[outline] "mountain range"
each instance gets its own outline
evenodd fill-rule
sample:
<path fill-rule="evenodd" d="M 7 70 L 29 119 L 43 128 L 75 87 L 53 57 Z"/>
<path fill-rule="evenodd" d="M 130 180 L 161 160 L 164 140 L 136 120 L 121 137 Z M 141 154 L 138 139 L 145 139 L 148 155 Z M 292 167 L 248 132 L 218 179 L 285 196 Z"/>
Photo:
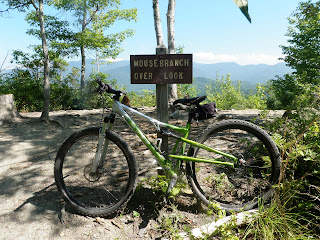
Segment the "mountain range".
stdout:
<path fill-rule="evenodd" d="M 257 83 L 264 84 L 269 80 L 273 79 L 277 76 L 282 76 L 293 71 L 283 61 L 274 65 L 261 64 L 255 65 L 242 65 L 232 62 L 227 62 L 225 63 L 207 64 L 193 63 L 193 78 L 195 79 L 194 84 L 202 88 L 211 80 L 215 80 L 217 76 L 221 77 L 230 74 L 230 77 L 233 82 L 241 81 L 241 85 L 246 87 L 244 89 L 251 89 L 255 87 Z M 116 79 L 119 85 L 127 87 L 127 91 L 138 91 L 142 89 L 155 90 L 155 84 L 130 84 L 130 64 L 129 60 L 124 60 L 122 61 L 117 61 L 110 64 L 104 64 L 100 65 L 100 72 L 109 74 L 111 79 Z M 70 73 L 72 68 L 75 67 L 80 68 L 82 62 L 78 61 L 70 61 L 67 69 L 64 74 Z M 92 61 L 88 60 L 86 66 L 86 75 L 88 76 L 96 69 L 96 65 L 92 64 Z"/>

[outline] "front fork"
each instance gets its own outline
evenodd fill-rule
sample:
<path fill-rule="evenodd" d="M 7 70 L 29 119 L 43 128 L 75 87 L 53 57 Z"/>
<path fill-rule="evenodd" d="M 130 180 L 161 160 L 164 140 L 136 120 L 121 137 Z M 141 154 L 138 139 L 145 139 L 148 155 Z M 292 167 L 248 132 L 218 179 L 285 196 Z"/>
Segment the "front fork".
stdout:
<path fill-rule="evenodd" d="M 103 167 L 104 163 L 108 147 L 109 141 L 106 137 L 106 133 L 105 133 L 107 129 L 110 130 L 113 128 L 114 118 L 115 120 L 115 115 L 116 114 L 112 113 L 110 115 L 104 118 L 102 125 L 99 130 L 99 132 L 97 148 L 94 160 L 93 161 L 90 173 L 94 175 L 97 171 L 99 164 Z"/>

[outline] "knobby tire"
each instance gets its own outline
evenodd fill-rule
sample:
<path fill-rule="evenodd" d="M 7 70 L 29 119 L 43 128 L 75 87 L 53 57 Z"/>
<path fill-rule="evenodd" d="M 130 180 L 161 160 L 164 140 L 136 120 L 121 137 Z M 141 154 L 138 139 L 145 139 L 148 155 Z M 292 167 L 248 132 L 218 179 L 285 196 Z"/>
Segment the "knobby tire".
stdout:
<path fill-rule="evenodd" d="M 273 191 L 272 185 L 276 184 L 279 178 L 281 161 L 279 152 L 277 147 L 269 135 L 263 130 L 254 124 L 240 120 L 231 119 L 218 122 L 207 129 L 197 141 L 213 148 L 233 155 L 246 161 L 235 168 L 226 165 L 195 162 L 186 162 L 186 168 L 188 181 L 193 191 L 197 196 L 201 200 L 207 205 L 218 203 L 223 210 L 230 211 L 239 211 L 252 209 L 269 198 Z M 215 159 L 219 158 L 223 161 L 233 161 L 225 157 L 199 148 L 195 149 L 190 148 L 189 155 L 196 157 Z"/>
<path fill-rule="evenodd" d="M 63 144 L 59 150 L 55 161 L 54 174 L 56 184 L 65 201 L 78 212 L 84 215 L 95 216 L 106 216 L 125 206 L 132 196 L 135 190 L 138 173 L 135 158 L 131 149 L 128 145 L 120 136 L 113 132 L 108 130 L 106 132 L 105 138 L 109 140 L 108 149 L 105 161 L 103 166 L 99 166 L 95 174 L 89 173 L 94 159 L 97 148 L 99 128 L 89 128 L 76 133 L 70 136 Z"/>

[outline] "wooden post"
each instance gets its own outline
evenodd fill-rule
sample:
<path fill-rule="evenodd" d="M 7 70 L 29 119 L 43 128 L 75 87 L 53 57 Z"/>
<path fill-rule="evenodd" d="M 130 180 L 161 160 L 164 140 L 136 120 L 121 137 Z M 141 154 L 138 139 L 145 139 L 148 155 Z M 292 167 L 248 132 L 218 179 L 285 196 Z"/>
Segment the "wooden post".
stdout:
<path fill-rule="evenodd" d="M 156 84 L 156 97 L 157 115 L 157 119 L 162 122 L 168 123 L 168 85 L 166 84 Z M 156 49 L 156 54 L 159 55 L 168 54 L 168 50 L 166 46 L 164 45 L 158 45 Z M 162 136 L 162 148 L 161 150 L 166 152 L 167 154 L 168 152 L 168 137 L 166 136 Z"/>

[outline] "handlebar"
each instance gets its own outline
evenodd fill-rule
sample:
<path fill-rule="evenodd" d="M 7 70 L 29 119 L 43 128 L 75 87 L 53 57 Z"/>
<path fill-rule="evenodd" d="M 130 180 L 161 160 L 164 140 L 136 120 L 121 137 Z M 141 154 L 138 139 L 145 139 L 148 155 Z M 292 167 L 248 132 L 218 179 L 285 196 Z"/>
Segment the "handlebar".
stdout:
<path fill-rule="evenodd" d="M 108 93 L 114 94 L 114 99 L 119 101 L 120 96 L 122 95 L 122 91 L 118 90 L 114 90 L 110 85 L 103 82 L 99 79 L 96 79 L 96 81 L 99 85 L 98 91 L 101 93 L 105 92 Z"/>

